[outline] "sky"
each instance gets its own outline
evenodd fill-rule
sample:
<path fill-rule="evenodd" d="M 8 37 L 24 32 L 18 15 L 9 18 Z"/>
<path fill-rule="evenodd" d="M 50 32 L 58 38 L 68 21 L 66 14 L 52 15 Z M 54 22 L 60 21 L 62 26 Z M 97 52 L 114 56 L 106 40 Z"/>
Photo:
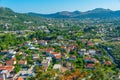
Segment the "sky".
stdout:
<path fill-rule="evenodd" d="M 58 12 L 63 11 L 74 11 L 78 10 L 83 12 L 89 10 L 91 10 L 97 8 L 102 8 L 114 10 L 120 10 L 120 0 L 0 0 L 0 6 L 5 7 L 11 8 L 13 11 L 21 13 L 33 12 L 38 13 L 43 13 L 45 14 Z"/>

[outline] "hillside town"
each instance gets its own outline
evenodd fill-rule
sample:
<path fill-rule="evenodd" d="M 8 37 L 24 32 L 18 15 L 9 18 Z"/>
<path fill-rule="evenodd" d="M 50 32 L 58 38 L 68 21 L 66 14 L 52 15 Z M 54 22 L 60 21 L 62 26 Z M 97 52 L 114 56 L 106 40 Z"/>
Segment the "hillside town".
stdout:
<path fill-rule="evenodd" d="M 0 21 L 0 80 L 120 80 L 120 54 L 119 56 L 120 51 L 119 46 L 120 48 L 120 17 L 116 17 L 116 18 L 113 17 L 107 18 L 103 16 L 102 18 L 97 16 L 97 18 L 85 18 L 87 17 L 79 18 L 49 18 L 37 16 L 35 16 L 27 14 L 22 14 L 13 12 L 11 9 L 7 8 L 0 8 Z M 98 14 L 101 10 L 96 9 L 92 11 L 87 13 L 89 14 L 94 13 L 94 12 Z M 107 10 L 102 10 L 103 12 Z"/>

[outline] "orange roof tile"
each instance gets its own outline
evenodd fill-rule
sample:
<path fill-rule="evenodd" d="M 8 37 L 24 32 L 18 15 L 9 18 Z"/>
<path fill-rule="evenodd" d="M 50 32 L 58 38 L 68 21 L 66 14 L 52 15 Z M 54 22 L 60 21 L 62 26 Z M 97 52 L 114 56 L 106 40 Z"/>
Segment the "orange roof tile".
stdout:
<path fill-rule="evenodd" d="M 23 65 L 27 63 L 27 61 L 25 60 L 21 60 L 17 63 Z"/>
<path fill-rule="evenodd" d="M 59 54 L 59 52 L 53 52 L 50 54 Z"/>
<path fill-rule="evenodd" d="M 0 66 L 0 70 L 5 70 L 12 71 L 14 68 L 14 66 Z"/>
<path fill-rule="evenodd" d="M 60 59 L 61 57 L 61 55 L 59 55 L 55 56 L 56 59 Z"/>
<path fill-rule="evenodd" d="M 17 77 L 19 78 L 16 80 L 25 80 L 21 77 Z"/>

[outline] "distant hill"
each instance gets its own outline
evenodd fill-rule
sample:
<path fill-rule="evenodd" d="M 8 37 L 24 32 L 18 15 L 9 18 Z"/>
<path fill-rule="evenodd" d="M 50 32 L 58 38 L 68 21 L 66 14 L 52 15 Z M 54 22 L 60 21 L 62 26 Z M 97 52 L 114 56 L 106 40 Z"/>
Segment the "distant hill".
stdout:
<path fill-rule="evenodd" d="M 34 25 L 32 23 L 30 24 L 25 24 L 25 22 L 31 22 L 31 21 L 35 23 L 37 24 L 35 25 L 42 23 L 44 22 L 42 22 L 45 18 L 31 16 L 27 14 L 19 13 L 17 13 L 8 8 L 2 7 L 0 7 L 0 30 L 23 30 L 28 28 L 28 26 Z M 5 26 L 6 24 L 7 26 L 8 27 Z"/>
<path fill-rule="evenodd" d="M 114 17 L 114 20 L 120 18 L 120 13 L 119 9 L 118 11 L 113 11 L 109 9 L 98 8 L 84 12 L 76 11 L 72 12 L 66 11 L 59 12 L 51 14 L 45 14 L 31 13 L 33 12 L 29 13 L 17 13 L 12 10 L 8 8 L 2 7 L 0 7 L 0 30 L 20 30 L 29 29 L 33 29 L 33 26 L 44 25 L 48 25 L 45 23 L 54 23 L 55 20 L 58 20 L 58 24 L 59 23 L 59 19 L 65 18 L 70 19 L 74 18 L 74 19 L 78 18 L 76 19 L 84 19 L 89 18 L 94 19 L 98 18 L 102 20 L 103 19 L 108 19 L 106 20 L 110 19 L 113 20 Z M 47 19 L 49 18 L 56 18 L 58 19 Z"/>
<path fill-rule="evenodd" d="M 52 14 L 42 14 L 33 13 L 31 12 L 32 13 L 28 13 L 29 15 L 36 16 L 40 16 L 50 18 L 113 18 L 120 17 L 120 11 L 113 11 L 109 9 L 97 8 L 95 9 L 84 12 L 76 11 L 72 12 L 66 11 L 59 12 Z"/>

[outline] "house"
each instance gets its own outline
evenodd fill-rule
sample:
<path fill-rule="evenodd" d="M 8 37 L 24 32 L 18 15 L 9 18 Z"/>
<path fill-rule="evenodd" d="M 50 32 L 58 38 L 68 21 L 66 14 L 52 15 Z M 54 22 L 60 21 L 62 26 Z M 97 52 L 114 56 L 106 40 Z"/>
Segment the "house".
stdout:
<path fill-rule="evenodd" d="M 47 46 L 48 43 L 46 43 L 48 42 L 44 40 L 40 40 L 39 43 L 43 46 Z"/>
<path fill-rule="evenodd" d="M 69 45 L 70 50 L 76 49 L 74 48 L 77 47 L 73 44 L 71 45 Z"/>
<path fill-rule="evenodd" d="M 80 54 L 81 56 L 85 55 L 86 51 L 86 49 L 82 49 L 77 51 L 79 55 Z"/>
<path fill-rule="evenodd" d="M 57 36 L 57 39 L 61 40 L 64 39 L 62 35 L 58 35 L 60 36 Z"/>
<path fill-rule="evenodd" d="M 91 49 L 88 51 L 90 55 L 96 55 L 96 51 L 97 50 Z"/>
<path fill-rule="evenodd" d="M 89 56 L 85 56 L 84 61 L 85 62 L 94 62 L 90 59 L 92 59 L 91 56 L 87 55 Z"/>
<path fill-rule="evenodd" d="M 49 66 L 43 66 L 42 70 L 45 72 L 46 70 L 47 72 L 48 67 Z"/>
<path fill-rule="evenodd" d="M 60 70 L 62 66 L 59 64 L 54 64 L 53 69 L 58 70 Z"/>
<path fill-rule="evenodd" d="M 0 70 L 0 76 L 1 80 L 6 80 L 6 78 L 8 78 L 10 74 L 11 73 L 7 70 Z"/>
<path fill-rule="evenodd" d="M 61 59 L 61 55 L 55 55 L 55 59 L 58 61 L 62 60 Z"/>
<path fill-rule="evenodd" d="M 51 57 L 60 56 L 61 55 L 60 52 L 52 52 L 50 55 Z"/>
<path fill-rule="evenodd" d="M 32 46 L 30 46 L 29 49 L 34 50 L 36 50 L 36 48 Z"/>
<path fill-rule="evenodd" d="M 59 61 L 61 60 L 61 53 L 59 52 L 52 52 L 48 55 L 53 58 L 54 58 Z"/>
<path fill-rule="evenodd" d="M 30 47 L 32 46 L 31 42 L 28 41 L 25 45 L 25 46 Z"/>
<path fill-rule="evenodd" d="M 33 38 L 33 43 L 35 44 L 39 43 L 38 42 L 36 38 Z"/>
<path fill-rule="evenodd" d="M 23 54 L 20 50 L 17 54 L 19 55 Z"/>
<path fill-rule="evenodd" d="M 48 48 L 45 50 L 46 54 L 50 55 L 48 54 L 51 54 L 54 50 L 54 48 Z"/>
<path fill-rule="evenodd" d="M 52 61 L 52 57 L 46 57 L 46 59 L 49 59 L 47 60 Z"/>
<path fill-rule="evenodd" d="M 68 62 L 66 64 L 66 68 L 69 70 L 73 69 L 74 65 L 73 67 L 72 63 Z"/>
<path fill-rule="evenodd" d="M 48 68 L 50 64 L 50 59 L 44 59 L 41 63 L 42 67 L 43 65 L 43 70 L 46 71 L 47 71 Z"/>
<path fill-rule="evenodd" d="M 22 77 L 18 77 L 17 80 L 24 80 Z"/>
<path fill-rule="evenodd" d="M 2 66 L 2 63 L 0 63 L 0 66 Z"/>
<path fill-rule="evenodd" d="M 0 70 L 8 70 L 9 72 L 13 71 L 15 67 L 13 66 L 0 66 Z"/>
<path fill-rule="evenodd" d="M 61 72 L 63 73 L 69 70 L 65 67 L 61 67 Z"/>
<path fill-rule="evenodd" d="M 95 64 L 93 63 L 89 63 L 85 65 L 85 68 L 90 69 L 94 69 L 95 68 Z"/>
<path fill-rule="evenodd" d="M 76 56 L 72 56 L 68 59 L 71 60 L 75 60 L 76 58 Z"/>
<path fill-rule="evenodd" d="M 27 65 L 27 60 L 22 60 L 18 61 L 19 66 L 20 65 L 24 65 L 22 66 Z"/>
<path fill-rule="evenodd" d="M 71 48 L 69 47 L 65 49 L 67 53 L 70 53 Z"/>
<path fill-rule="evenodd" d="M 99 61 L 95 58 L 91 58 L 91 62 L 92 61 L 95 63 L 99 63 Z"/>
<path fill-rule="evenodd" d="M 41 62 L 42 66 L 49 66 L 50 64 L 50 60 L 49 59 L 45 59 Z"/>
<path fill-rule="evenodd" d="M 34 60 L 38 60 L 39 58 L 39 54 L 32 54 L 33 61 Z"/>
<path fill-rule="evenodd" d="M 112 64 L 112 62 L 110 61 L 106 61 L 103 63 L 107 66 L 111 66 Z"/>
<path fill-rule="evenodd" d="M 87 45 L 90 46 L 94 46 L 94 44 L 90 41 L 88 41 Z"/>
<path fill-rule="evenodd" d="M 4 54 L 8 53 L 7 50 L 2 50 L 0 53 L 0 54 Z"/>
<path fill-rule="evenodd" d="M 7 57 L 11 59 L 16 57 L 14 56 L 16 55 L 11 54 L 7 54 L 9 55 Z"/>
<path fill-rule="evenodd" d="M 84 39 L 81 40 L 82 43 L 86 43 L 88 41 Z"/>
<path fill-rule="evenodd" d="M 61 46 L 61 49 L 64 50 L 68 47 L 65 46 Z"/>
<path fill-rule="evenodd" d="M 11 60 L 13 59 L 6 61 L 6 65 L 12 66 L 16 64 L 16 60 Z"/>
<path fill-rule="evenodd" d="M 14 56 L 17 52 L 13 50 L 8 50 L 8 54 L 13 54 Z"/>

